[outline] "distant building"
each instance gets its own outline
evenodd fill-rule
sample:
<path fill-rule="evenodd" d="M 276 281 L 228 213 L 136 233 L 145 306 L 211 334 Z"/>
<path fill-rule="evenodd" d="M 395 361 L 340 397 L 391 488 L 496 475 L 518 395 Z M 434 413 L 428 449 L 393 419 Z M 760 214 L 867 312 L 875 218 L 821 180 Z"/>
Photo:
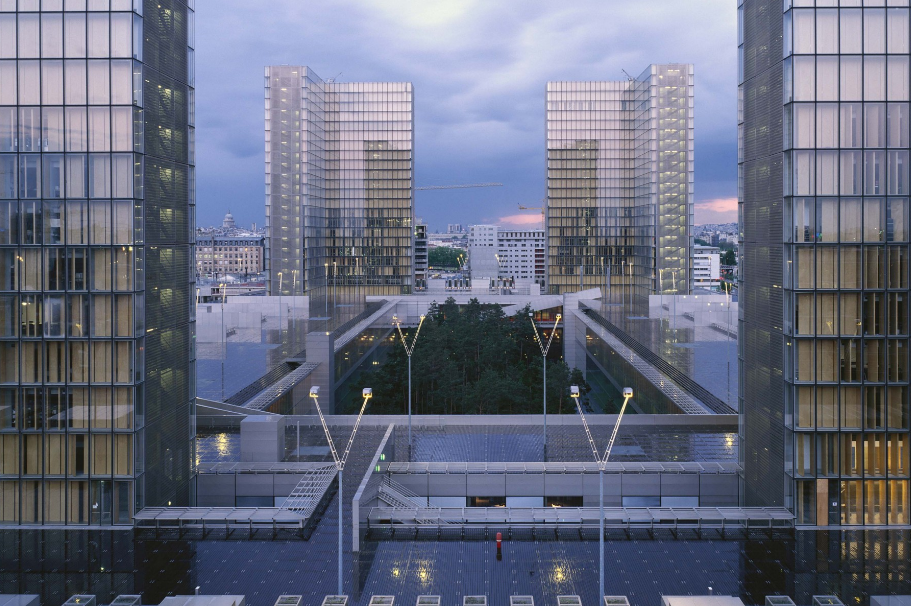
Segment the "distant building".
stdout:
<path fill-rule="evenodd" d="M 308 66 L 266 66 L 265 75 L 266 240 L 270 295 L 344 296 L 357 293 L 369 295 L 400 295 L 412 292 L 414 275 L 413 174 L 413 85 L 406 82 L 339 82 L 321 79 Z"/>
<path fill-rule="evenodd" d="M 465 233 L 464 229 L 462 224 L 448 224 L 447 229 L 447 234 L 461 234 Z"/>
<path fill-rule="evenodd" d="M 236 228 L 236 224 L 235 220 L 233 216 L 229 211 L 225 216 L 223 220 L 223 224 L 222 225 L 224 229 L 228 230 Z"/>
<path fill-rule="evenodd" d="M 546 279 L 546 260 L 544 231 L 539 229 L 533 230 L 507 230 L 491 225 L 474 225 L 469 227 L 469 261 L 472 278 L 507 278 L 529 280 L 544 286 Z"/>
<path fill-rule="evenodd" d="M 546 227 L 547 231 L 547 289 L 552 294 L 572 293 L 582 289 L 603 287 L 608 278 L 619 293 L 631 285 L 636 304 L 646 304 L 648 294 L 688 294 L 692 287 L 694 145 L 694 74 L 692 64 L 651 65 L 639 77 L 609 82 L 548 82 L 546 87 L 547 171 Z"/>
<path fill-rule="evenodd" d="M 419 219 L 415 223 L 414 246 L 415 288 L 422 290 L 426 288 L 426 283 L 429 263 L 428 250 L 428 242 L 427 225 Z"/>
<path fill-rule="evenodd" d="M 720 249 L 714 246 L 701 246 L 697 245 L 694 247 L 693 262 L 694 288 L 697 289 L 716 290 L 720 287 L 721 281 L 721 276 Z"/>
<path fill-rule="evenodd" d="M 198 234 L 196 238 L 196 275 L 217 277 L 228 274 L 237 275 L 244 275 L 260 273 L 264 268 L 264 237 L 260 235 L 231 236 L 212 234 Z"/>

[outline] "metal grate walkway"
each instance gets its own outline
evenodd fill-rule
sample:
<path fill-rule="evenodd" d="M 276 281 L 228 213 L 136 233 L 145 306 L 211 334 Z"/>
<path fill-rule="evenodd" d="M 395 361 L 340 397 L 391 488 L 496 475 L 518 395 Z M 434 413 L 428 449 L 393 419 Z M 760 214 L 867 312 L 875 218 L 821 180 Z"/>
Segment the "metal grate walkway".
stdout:
<path fill-rule="evenodd" d="M 311 516 L 328 488 L 337 475 L 337 469 L 333 463 L 306 471 L 298 484 L 281 506 L 282 510 L 294 512 L 307 519 Z"/>

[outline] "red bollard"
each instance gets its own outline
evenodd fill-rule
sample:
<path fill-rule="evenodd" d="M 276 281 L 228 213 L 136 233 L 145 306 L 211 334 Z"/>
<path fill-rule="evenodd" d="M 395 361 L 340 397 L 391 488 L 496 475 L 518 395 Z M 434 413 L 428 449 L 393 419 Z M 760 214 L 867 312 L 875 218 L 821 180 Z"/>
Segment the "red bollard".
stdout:
<path fill-rule="evenodd" d="M 497 555 L 497 559 L 500 560 L 502 559 L 502 533 L 498 532 L 496 535 Z"/>

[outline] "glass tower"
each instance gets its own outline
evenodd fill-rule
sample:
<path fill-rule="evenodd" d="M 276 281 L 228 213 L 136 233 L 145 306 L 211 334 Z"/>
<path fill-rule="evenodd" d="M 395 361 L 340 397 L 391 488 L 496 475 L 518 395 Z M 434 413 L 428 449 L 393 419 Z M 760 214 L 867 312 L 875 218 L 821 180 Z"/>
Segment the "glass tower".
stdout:
<path fill-rule="evenodd" d="M 191 504 L 194 457 L 193 244 L 194 218 L 193 61 L 193 4 L 175 0 L 0 0 L 0 522 L 10 524 L 131 524 L 131 514 L 140 507 Z"/>
<path fill-rule="evenodd" d="M 590 288 L 610 288 L 618 301 L 622 293 L 637 303 L 647 305 L 648 294 L 688 294 L 692 289 L 693 173 L 693 65 L 652 65 L 637 78 L 612 82 L 551 82 L 547 84 L 547 289 L 555 295 Z"/>
<path fill-rule="evenodd" d="M 342 298 L 357 295 L 398 295 L 411 293 L 414 285 L 413 232 L 413 86 L 409 83 L 344 83 L 321 79 L 306 66 L 272 66 L 265 70 L 266 138 L 266 243 L 270 293 Z"/>
<path fill-rule="evenodd" d="M 740 332 L 743 492 L 746 505 L 786 505 L 803 525 L 909 524 L 908 264 L 909 126 L 909 0 L 741 0 L 739 7 L 740 81 L 740 141 L 741 307 Z"/>

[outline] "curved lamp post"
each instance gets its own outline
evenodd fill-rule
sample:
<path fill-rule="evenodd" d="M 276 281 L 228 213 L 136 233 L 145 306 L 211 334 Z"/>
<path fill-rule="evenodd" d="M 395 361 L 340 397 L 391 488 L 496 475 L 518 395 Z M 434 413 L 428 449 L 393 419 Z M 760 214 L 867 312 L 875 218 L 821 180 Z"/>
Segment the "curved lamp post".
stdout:
<path fill-rule="evenodd" d="M 628 387 L 623 388 L 624 401 L 614 426 L 609 443 L 602 458 L 599 453 L 588 426 L 579 401 L 580 397 L 580 391 L 578 385 L 572 385 L 570 389 L 572 398 L 574 399 L 596 462 L 599 469 L 599 582 L 600 598 L 603 599 L 604 593 L 604 516 L 603 493 L 603 478 L 604 470 L 614 444 L 621 420 L 628 402 L 633 396 L 633 389 Z"/>
<path fill-rule="evenodd" d="M 425 315 L 421 315 L 419 325 L 410 345 L 407 343 L 401 328 L 401 323 L 397 316 L 393 314 L 392 322 L 396 327 L 402 343 L 405 349 L 408 359 L 408 433 L 409 455 L 409 462 L 411 457 L 412 441 L 412 402 L 411 359 L 419 332 L 425 319 Z"/>
<path fill-rule="evenodd" d="M 343 455 L 339 457 L 325 419 L 319 405 L 318 400 L 320 388 L 316 385 L 310 388 L 309 396 L 314 400 L 338 473 L 339 522 L 338 527 L 338 595 L 343 595 L 343 471 L 346 463 L 363 414 L 366 408 L 368 401 L 372 396 L 372 388 L 364 388 L 362 394 L 364 399 L 353 430 Z"/>
<path fill-rule="evenodd" d="M 529 312 L 529 316 L 535 333 L 536 341 L 539 345 L 542 354 L 543 362 L 543 404 L 544 426 L 544 458 L 546 461 L 547 433 L 547 406 L 546 383 L 546 357 L 553 340 L 558 324 L 562 317 L 562 314 L 557 314 L 554 326 L 546 345 L 539 334 L 534 318 L 533 312 Z"/>

